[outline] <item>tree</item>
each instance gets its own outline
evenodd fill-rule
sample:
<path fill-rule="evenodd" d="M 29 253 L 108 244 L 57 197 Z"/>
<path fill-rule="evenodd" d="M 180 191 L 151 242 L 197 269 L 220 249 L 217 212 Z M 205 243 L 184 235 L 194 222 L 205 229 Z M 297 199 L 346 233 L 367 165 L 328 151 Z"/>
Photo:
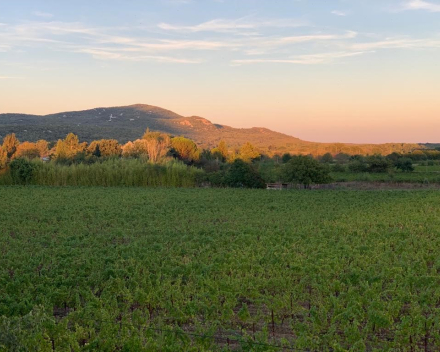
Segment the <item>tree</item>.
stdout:
<path fill-rule="evenodd" d="M 331 153 L 327 153 L 325 154 L 321 157 L 321 161 L 322 163 L 326 163 L 328 164 L 333 162 L 333 157 Z"/>
<path fill-rule="evenodd" d="M 120 156 L 122 151 L 121 147 L 118 142 L 117 140 L 111 139 L 101 139 L 103 140 L 94 141 L 88 146 L 87 151 L 91 154 L 97 157 L 103 157 Z"/>
<path fill-rule="evenodd" d="M 286 153 L 282 155 L 282 163 L 284 164 L 291 160 L 292 159 L 292 155 L 290 153 Z"/>
<path fill-rule="evenodd" d="M 394 163 L 396 163 L 401 157 L 402 159 L 402 155 L 400 153 L 394 152 L 386 156 L 387 159 Z"/>
<path fill-rule="evenodd" d="M 246 162 L 250 162 L 254 160 L 259 158 L 261 155 L 257 150 L 250 142 L 246 142 L 240 149 L 240 156 L 239 154 L 240 159 L 241 159 Z"/>
<path fill-rule="evenodd" d="M 414 171 L 414 166 L 413 168 L 412 160 L 409 158 L 399 158 L 395 163 L 395 167 L 403 172 L 410 172 Z"/>
<path fill-rule="evenodd" d="M 45 157 L 49 155 L 49 143 L 45 140 L 38 140 L 36 143 L 36 148 L 38 149 L 40 158 L 41 157 Z"/>
<path fill-rule="evenodd" d="M 232 164 L 226 174 L 225 178 L 227 186 L 231 187 L 235 187 L 242 188 L 240 187 L 253 188 L 265 188 L 265 183 L 253 166 L 247 163 L 240 159 L 236 159 Z"/>
<path fill-rule="evenodd" d="M 368 164 L 362 159 L 355 159 L 348 164 L 348 167 L 349 171 L 356 173 L 368 172 Z"/>
<path fill-rule="evenodd" d="M 338 153 L 334 158 L 335 161 L 341 163 L 345 163 L 349 161 L 351 156 L 345 153 Z"/>
<path fill-rule="evenodd" d="M 321 164 L 316 160 L 307 156 L 297 155 L 299 156 L 293 156 L 291 160 L 285 164 L 284 171 L 284 177 L 285 181 L 290 182 L 295 182 L 304 185 L 305 188 L 307 188 L 312 184 L 316 183 L 320 184 L 327 183 L 331 182 L 332 180 L 329 174 L 329 168 Z"/>
<path fill-rule="evenodd" d="M 93 141 L 88 147 L 87 150 L 91 155 L 99 158 L 101 155 L 99 144 L 97 141 Z"/>
<path fill-rule="evenodd" d="M 171 139 L 171 151 L 174 156 L 182 160 L 187 163 L 192 163 L 199 160 L 200 156 L 200 152 L 196 144 L 191 140 L 184 137 L 175 137 Z"/>
<path fill-rule="evenodd" d="M 5 136 L 3 142 L 2 149 L 6 151 L 8 160 L 9 159 L 11 159 L 16 151 L 17 148 L 19 144 L 19 140 L 16 137 L 14 133 Z"/>
<path fill-rule="evenodd" d="M 218 147 L 212 149 L 211 152 L 214 158 L 216 158 L 224 162 L 227 158 L 229 153 L 227 145 L 225 141 L 223 140 L 221 140 L 218 146 Z"/>
<path fill-rule="evenodd" d="M 58 159 L 68 159 L 72 160 L 77 154 L 85 152 L 88 143 L 79 143 L 78 135 L 77 137 L 74 133 L 69 133 L 64 140 L 58 140 L 55 146 L 54 156 Z"/>
<path fill-rule="evenodd" d="M 2 148 L 0 148 L 0 170 L 6 168 L 7 163 L 8 161 L 7 152 Z"/>
<path fill-rule="evenodd" d="M 387 160 L 384 156 L 377 154 L 376 155 L 370 156 L 366 158 L 366 162 L 368 163 L 368 171 L 374 173 L 383 173 L 388 171 L 391 165 L 389 160 Z"/>
<path fill-rule="evenodd" d="M 170 147 L 170 139 L 169 135 L 163 133 L 157 132 L 150 132 L 148 128 L 142 138 L 145 142 L 145 146 L 150 162 L 156 162 L 166 156 L 169 151 Z"/>
<path fill-rule="evenodd" d="M 18 146 L 14 155 L 15 158 L 26 158 L 30 159 L 39 158 L 40 156 L 40 152 L 36 144 L 37 143 L 27 142 L 27 141 L 18 145 Z"/>

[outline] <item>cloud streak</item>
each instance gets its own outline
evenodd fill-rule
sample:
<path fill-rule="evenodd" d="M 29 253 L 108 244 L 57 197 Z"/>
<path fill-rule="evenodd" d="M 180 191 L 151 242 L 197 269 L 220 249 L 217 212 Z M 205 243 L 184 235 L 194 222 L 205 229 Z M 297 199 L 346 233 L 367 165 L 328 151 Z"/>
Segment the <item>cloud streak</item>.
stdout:
<path fill-rule="evenodd" d="M 437 4 L 422 0 L 413 0 L 403 4 L 403 8 L 406 10 L 424 10 L 432 12 L 440 12 L 440 4 Z"/>
<path fill-rule="evenodd" d="M 258 20 L 250 20 L 247 18 L 243 18 L 234 20 L 220 19 L 216 19 L 195 25 L 176 25 L 165 23 L 158 24 L 158 27 L 163 30 L 177 32 L 193 33 L 204 32 L 209 32 L 228 33 L 242 31 L 247 31 L 251 30 L 254 31 L 261 28 L 291 28 L 307 26 L 308 22 L 302 20 L 284 19 Z"/>
<path fill-rule="evenodd" d="M 348 15 L 350 13 L 347 11 L 346 11 L 335 10 L 331 11 L 331 14 L 338 16 L 344 17 Z"/>
<path fill-rule="evenodd" d="M 286 59 L 255 59 L 233 60 L 232 64 L 238 65 L 247 64 L 276 63 L 287 64 L 310 65 L 329 63 L 337 59 L 363 55 L 370 53 L 373 53 L 373 50 L 368 52 L 340 52 L 324 53 L 304 55 L 299 56 Z"/>

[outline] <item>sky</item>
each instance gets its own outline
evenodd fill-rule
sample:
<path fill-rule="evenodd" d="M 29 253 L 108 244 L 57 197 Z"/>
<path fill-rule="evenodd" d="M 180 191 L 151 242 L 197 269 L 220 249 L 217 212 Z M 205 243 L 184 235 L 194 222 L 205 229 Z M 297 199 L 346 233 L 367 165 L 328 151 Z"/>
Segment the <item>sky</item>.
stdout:
<path fill-rule="evenodd" d="M 374 143 L 393 142 L 440 142 L 440 0 L 149 0 L 0 0 L 0 113 L 18 113 L 43 114 L 110 106 L 120 106 L 140 103 L 160 106 L 185 116 L 203 116 L 213 122 L 238 127 L 265 127 L 306 140 L 324 142 Z"/>

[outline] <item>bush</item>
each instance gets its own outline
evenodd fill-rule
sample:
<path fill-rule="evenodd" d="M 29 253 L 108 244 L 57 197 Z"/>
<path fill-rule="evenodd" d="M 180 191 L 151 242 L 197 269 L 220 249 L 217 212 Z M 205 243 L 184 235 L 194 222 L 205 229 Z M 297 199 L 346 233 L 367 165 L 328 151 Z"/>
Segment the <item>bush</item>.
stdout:
<path fill-rule="evenodd" d="M 383 156 L 379 155 L 372 155 L 374 156 L 369 156 L 366 161 L 367 161 L 368 165 L 368 171 L 374 173 L 383 173 L 388 172 L 389 168 L 390 169 L 391 165 L 390 161 Z"/>
<path fill-rule="evenodd" d="M 331 171 L 334 172 L 344 172 L 346 171 L 346 167 L 343 165 L 338 163 L 331 166 Z"/>
<path fill-rule="evenodd" d="M 364 161 L 358 160 L 354 160 L 348 164 L 348 167 L 349 171 L 356 173 L 363 173 L 367 171 L 368 170 L 368 166 Z"/>
<path fill-rule="evenodd" d="M 25 159 L 20 158 L 12 161 L 9 166 L 10 170 L 11 177 L 14 184 L 28 184 L 32 181 L 36 168 L 36 164 L 33 163 Z"/>
<path fill-rule="evenodd" d="M 410 172 L 414 171 L 414 168 L 412 164 L 412 160 L 409 158 L 400 158 L 395 162 L 395 166 L 398 170 L 399 169 L 404 172 Z"/>

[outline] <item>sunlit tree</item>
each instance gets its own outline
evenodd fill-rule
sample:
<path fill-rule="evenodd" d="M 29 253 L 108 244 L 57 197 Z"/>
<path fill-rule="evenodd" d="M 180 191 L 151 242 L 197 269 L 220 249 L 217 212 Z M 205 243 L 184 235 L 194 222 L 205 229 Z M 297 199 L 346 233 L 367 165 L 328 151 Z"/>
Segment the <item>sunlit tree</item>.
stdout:
<path fill-rule="evenodd" d="M 253 160 L 258 159 L 261 155 L 258 151 L 256 147 L 253 146 L 250 142 L 246 142 L 240 149 L 240 156 L 239 154 L 240 159 L 241 159 L 246 162 L 250 162 Z"/>
<path fill-rule="evenodd" d="M 188 163 L 191 163 L 199 160 L 200 156 L 200 152 L 196 144 L 191 140 L 187 138 L 183 137 L 175 137 L 171 139 L 171 143 L 172 153 L 178 158 Z"/>
<path fill-rule="evenodd" d="M 7 159 L 11 159 L 16 151 L 19 144 L 19 141 L 14 133 L 5 136 L 3 142 L 2 148 L 7 154 Z"/>

